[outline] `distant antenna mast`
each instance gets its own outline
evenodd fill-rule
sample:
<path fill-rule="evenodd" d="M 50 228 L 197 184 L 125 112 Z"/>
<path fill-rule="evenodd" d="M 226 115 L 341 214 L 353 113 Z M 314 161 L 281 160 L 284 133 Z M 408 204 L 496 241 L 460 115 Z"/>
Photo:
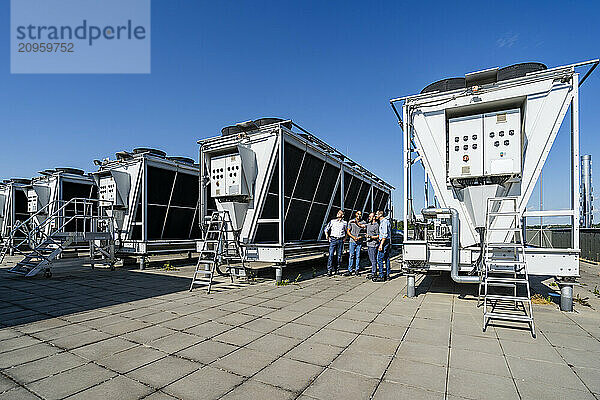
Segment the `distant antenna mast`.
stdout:
<path fill-rule="evenodd" d="M 593 199 L 592 176 L 592 164 L 591 155 L 582 155 L 581 160 L 582 181 L 581 188 L 581 206 L 580 227 L 591 228 L 593 221 Z"/>

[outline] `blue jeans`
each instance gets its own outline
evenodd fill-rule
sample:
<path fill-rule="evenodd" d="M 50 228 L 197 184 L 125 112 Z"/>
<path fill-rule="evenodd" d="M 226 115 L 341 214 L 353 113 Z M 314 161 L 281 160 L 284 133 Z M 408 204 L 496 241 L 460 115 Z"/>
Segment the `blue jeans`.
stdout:
<path fill-rule="evenodd" d="M 329 254 L 327 268 L 328 272 L 331 272 L 333 268 L 334 253 L 338 252 L 337 253 L 336 266 L 336 271 L 338 267 L 341 266 L 343 247 L 343 238 L 331 238 L 329 244 Z"/>
<path fill-rule="evenodd" d="M 374 278 L 377 274 L 377 257 L 378 247 L 376 246 L 371 247 L 367 246 L 368 254 L 371 264 L 371 271 Z"/>
<path fill-rule="evenodd" d="M 390 257 L 389 253 L 390 249 L 390 245 L 387 240 L 383 247 L 382 251 L 378 251 L 377 258 L 377 262 L 381 277 L 389 277 L 390 273 Z M 384 273 L 384 261 L 386 265 L 386 270 Z"/>
<path fill-rule="evenodd" d="M 356 243 L 354 240 L 350 239 L 349 248 L 349 260 L 348 271 L 352 273 L 352 267 L 354 263 L 355 265 L 355 272 L 359 272 L 359 264 L 360 258 L 361 244 L 360 243 Z"/>

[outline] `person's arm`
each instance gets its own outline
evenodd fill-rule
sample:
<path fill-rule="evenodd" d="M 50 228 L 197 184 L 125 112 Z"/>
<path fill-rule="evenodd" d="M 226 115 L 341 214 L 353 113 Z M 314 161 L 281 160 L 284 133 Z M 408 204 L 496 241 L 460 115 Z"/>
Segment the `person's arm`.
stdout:
<path fill-rule="evenodd" d="M 326 240 L 329 240 L 330 236 L 329 235 L 329 231 L 331 227 L 331 220 L 326 226 L 324 230 L 325 236 L 326 236 Z"/>
<path fill-rule="evenodd" d="M 356 240 L 356 239 L 352 234 L 350 228 L 350 226 L 347 226 L 346 230 L 346 234 L 352 238 L 352 239 Z"/>

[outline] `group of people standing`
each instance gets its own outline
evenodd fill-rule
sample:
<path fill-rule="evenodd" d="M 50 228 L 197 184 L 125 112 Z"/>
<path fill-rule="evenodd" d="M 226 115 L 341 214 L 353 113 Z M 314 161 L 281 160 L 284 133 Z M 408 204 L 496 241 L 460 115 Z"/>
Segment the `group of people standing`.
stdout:
<path fill-rule="evenodd" d="M 349 237 L 349 259 L 348 270 L 345 275 L 360 275 L 359 261 L 362 246 L 366 244 L 371 265 L 371 272 L 370 277 L 373 281 L 382 282 L 390 279 L 391 224 L 383 211 L 371 212 L 366 223 L 362 219 L 362 211 L 356 211 L 355 217 L 348 222 L 344 220 L 344 212 L 339 210 L 335 218 L 326 225 L 324 232 L 329 244 L 329 254 L 327 268 L 329 277 L 337 273 L 342 261 L 343 246 L 345 239 Z"/>

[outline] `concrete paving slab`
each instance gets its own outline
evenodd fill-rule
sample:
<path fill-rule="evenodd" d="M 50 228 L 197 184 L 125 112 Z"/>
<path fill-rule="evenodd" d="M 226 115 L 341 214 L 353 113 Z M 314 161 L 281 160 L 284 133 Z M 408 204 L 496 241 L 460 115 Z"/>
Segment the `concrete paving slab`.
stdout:
<path fill-rule="evenodd" d="M 290 338 L 278 335 L 273 333 L 269 333 L 261 337 L 246 345 L 247 348 L 271 355 L 281 356 L 302 342 L 298 339 Z"/>
<path fill-rule="evenodd" d="M 167 336 L 165 336 L 147 343 L 146 345 L 161 351 L 168 354 L 171 354 L 179 351 L 201 342 L 206 339 L 200 337 L 182 332 L 178 332 Z"/>
<path fill-rule="evenodd" d="M 1 353 L 0 362 L 0 368 L 6 368 L 18 365 L 43 358 L 60 352 L 60 349 L 45 343 L 39 343 L 31 346 L 21 348 Z"/>
<path fill-rule="evenodd" d="M 309 396 L 322 400 L 339 399 L 344 399 L 348 400 L 369 398 L 377 385 L 378 379 L 368 378 L 357 374 L 330 369 L 326 369 L 322 374 L 317 377 L 313 384 L 306 389 L 304 393 Z"/>
<path fill-rule="evenodd" d="M 540 338 L 536 343 L 530 343 L 518 342 L 507 340 L 500 340 L 501 345 L 504 353 L 511 356 L 536 360 L 558 363 L 564 363 L 559 352 L 542 338 Z"/>
<path fill-rule="evenodd" d="M 39 400 L 40 397 L 36 395 L 22 387 L 17 387 L 7 391 L 0 394 L 0 400 Z"/>
<path fill-rule="evenodd" d="M 168 356 L 127 373 L 127 376 L 154 388 L 161 388 L 172 383 L 193 372 L 201 368 L 201 364 L 173 356 Z"/>
<path fill-rule="evenodd" d="M 170 335 L 177 332 L 177 331 L 164 327 L 157 325 L 152 326 L 130 332 L 122 336 L 124 339 L 132 341 L 141 344 L 148 343 L 157 339 Z"/>
<path fill-rule="evenodd" d="M 221 398 L 224 400 L 234 400 L 257 399 L 282 400 L 290 400 L 296 398 L 296 394 L 292 392 L 256 381 L 251 379 L 245 382 Z"/>
<path fill-rule="evenodd" d="M 356 333 L 346 332 L 325 328 L 323 328 L 314 334 L 309 340 L 319 343 L 331 345 L 341 347 L 346 347 L 359 335 Z"/>
<path fill-rule="evenodd" d="M 81 347 L 72 350 L 73 353 L 92 361 L 100 359 L 130 348 L 138 346 L 138 344 L 124 339 L 120 337 L 114 337 Z"/>
<path fill-rule="evenodd" d="M 574 368 L 574 370 L 577 375 L 583 382 L 592 393 L 599 395 L 600 393 L 600 369 L 586 368 Z"/>
<path fill-rule="evenodd" d="M 240 347 L 229 344 L 211 340 L 207 340 L 205 341 L 187 348 L 176 353 L 176 356 L 182 357 L 205 364 L 210 363 L 238 349 Z"/>
<path fill-rule="evenodd" d="M 280 387 L 293 392 L 300 392 L 310 385 L 317 376 L 322 372 L 324 368 L 316 365 L 303 362 L 282 357 L 278 359 L 257 374 L 253 379 L 275 386 Z"/>
<path fill-rule="evenodd" d="M 4 373 L 22 384 L 26 384 L 67 370 L 79 366 L 86 364 L 88 361 L 85 359 L 68 352 L 63 352 L 42 359 L 30 362 L 14 367 L 3 370 Z"/>
<path fill-rule="evenodd" d="M 238 346 L 243 346 L 258 338 L 262 336 L 262 333 L 255 332 L 245 328 L 237 327 L 218 335 L 214 337 L 214 340 Z"/>
<path fill-rule="evenodd" d="M 255 374 L 274 361 L 279 356 L 244 348 L 241 348 L 233 352 L 214 362 L 212 366 L 226 370 L 239 375 L 249 377 Z"/>
<path fill-rule="evenodd" d="M 243 381 L 242 377 L 235 375 L 231 373 L 207 366 L 165 387 L 163 391 L 174 396 L 182 399 L 213 400 L 221 397 Z"/>
<path fill-rule="evenodd" d="M 507 356 L 506 358 L 509 365 L 512 376 L 517 380 L 522 380 L 535 383 L 545 383 L 553 386 L 578 390 L 587 391 L 586 387 L 573 370 L 567 365 L 563 363 L 559 364 L 533 360 L 516 358 L 516 357 Z"/>
<path fill-rule="evenodd" d="M 201 337 L 206 338 L 210 338 L 232 329 L 230 325 L 223 324 L 213 321 L 209 321 L 185 330 L 186 333 L 192 334 Z"/>
<path fill-rule="evenodd" d="M 61 399 L 96 385 L 118 375 L 113 372 L 92 363 L 89 363 L 84 365 L 37 381 L 27 385 L 27 388 L 42 397 L 49 400 Z"/>
<path fill-rule="evenodd" d="M 106 357 L 98 359 L 96 363 L 121 373 L 125 373 L 157 360 L 166 356 L 167 354 L 154 349 L 140 345 Z"/>
<path fill-rule="evenodd" d="M 448 358 L 449 348 L 442 346 L 435 346 L 422 343 L 416 343 L 403 341 L 397 351 L 396 357 L 426 363 L 444 366 L 448 365 Z"/>
<path fill-rule="evenodd" d="M 451 349 L 450 354 L 450 368 L 456 368 L 464 370 L 473 371 L 489 374 L 505 376 L 510 377 L 511 375 L 505 359 L 502 355 L 498 355 L 483 353 L 476 351 L 457 349 Z"/>
<path fill-rule="evenodd" d="M 589 392 L 581 391 L 559 387 L 543 383 L 538 383 L 519 380 L 515 380 L 522 400 L 535 400 L 552 398 L 556 398 L 586 400 L 595 400 L 595 396 Z"/>
<path fill-rule="evenodd" d="M 390 339 L 379 337 L 360 334 L 349 346 L 347 350 L 386 355 L 393 355 L 400 344 L 400 340 L 394 339 Z"/>
<path fill-rule="evenodd" d="M 153 392 L 153 389 L 138 382 L 123 376 L 118 376 L 67 398 L 69 400 L 104 400 L 108 399 L 115 400 L 120 400 L 139 399 Z"/>
<path fill-rule="evenodd" d="M 327 366 L 343 351 L 342 347 L 333 346 L 309 341 L 305 341 L 294 348 L 286 354 L 286 357 L 313 364 L 323 366 Z"/>
<path fill-rule="evenodd" d="M 273 333 L 284 336 L 301 340 L 307 339 L 309 337 L 319 330 L 319 328 L 314 326 L 298 324 L 292 322 L 288 323 L 273 331 Z"/>
<path fill-rule="evenodd" d="M 378 387 L 373 397 L 373 400 L 395 400 L 400 399 L 423 400 L 445 400 L 445 395 L 442 393 L 436 392 L 392 382 L 382 381 Z"/>
<path fill-rule="evenodd" d="M 392 357 L 388 355 L 356 351 L 349 347 L 332 362 L 329 367 L 332 368 L 343 371 L 356 373 L 373 378 L 380 379 L 391 361 Z"/>
<path fill-rule="evenodd" d="M 448 374 L 448 384 L 447 393 L 453 395 L 463 397 L 469 399 L 501 399 L 505 400 L 516 399 L 520 399 L 512 378 L 496 375 L 490 375 L 472 371 L 450 368 Z"/>
<path fill-rule="evenodd" d="M 391 381 L 397 383 L 401 383 L 410 386 L 441 393 L 445 393 L 446 389 L 446 379 L 447 369 L 446 367 L 398 358 L 394 358 L 386 372 L 383 378 L 387 381 Z"/>

